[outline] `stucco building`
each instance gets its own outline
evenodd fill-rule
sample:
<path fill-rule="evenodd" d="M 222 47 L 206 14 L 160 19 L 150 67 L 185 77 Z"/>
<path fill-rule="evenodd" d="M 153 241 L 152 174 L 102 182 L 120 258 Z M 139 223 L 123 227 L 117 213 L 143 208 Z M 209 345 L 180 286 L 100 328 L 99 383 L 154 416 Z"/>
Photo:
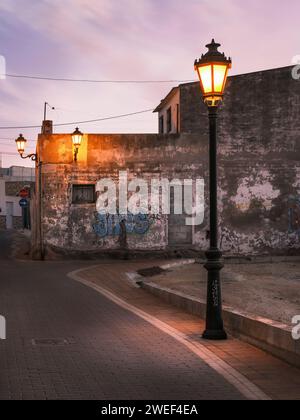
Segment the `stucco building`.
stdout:
<path fill-rule="evenodd" d="M 29 215 L 25 215 L 19 204 L 20 199 L 19 192 L 25 187 L 34 188 L 35 174 L 34 168 L 30 168 L 15 166 L 8 168 L 0 168 L 0 229 L 23 229 L 26 216 L 28 220 Z"/>
<path fill-rule="evenodd" d="M 138 177 L 149 181 L 154 178 L 189 179 L 204 178 L 206 203 L 208 195 L 208 126 L 207 111 L 201 100 L 200 89 L 197 83 L 182 84 L 173 89 L 157 108 L 160 135 L 139 134 L 123 135 L 85 134 L 78 155 L 78 161 L 74 162 L 71 134 L 54 134 L 40 135 L 38 141 L 38 153 L 42 163 L 42 191 L 37 184 L 36 200 L 41 192 L 42 204 L 40 240 L 38 226 L 33 237 L 35 247 L 42 242 L 47 252 L 100 254 L 111 250 L 142 251 L 191 250 L 204 251 L 208 246 L 208 205 L 206 204 L 204 222 L 198 226 L 186 226 L 183 216 L 177 215 L 140 218 L 130 216 L 124 221 L 109 215 L 104 219 L 97 214 L 95 186 L 103 177 L 118 180 L 119 171 L 127 171 L 129 180 Z M 292 78 L 291 67 L 277 69 L 230 77 L 222 106 L 219 113 L 219 179 L 220 245 L 223 251 L 230 255 L 300 254 L 300 83 Z"/>

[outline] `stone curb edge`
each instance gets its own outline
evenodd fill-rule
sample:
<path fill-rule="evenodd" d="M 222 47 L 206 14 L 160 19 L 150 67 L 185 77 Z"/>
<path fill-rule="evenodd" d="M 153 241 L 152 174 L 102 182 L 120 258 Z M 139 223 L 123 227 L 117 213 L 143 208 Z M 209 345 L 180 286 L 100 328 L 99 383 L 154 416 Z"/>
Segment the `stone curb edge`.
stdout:
<path fill-rule="evenodd" d="M 292 328 L 285 324 L 244 312 L 225 306 L 223 310 L 224 323 L 227 330 L 231 335 L 257 347 L 285 361 L 294 366 L 300 368 L 300 341 L 293 340 L 291 332 Z M 197 299 L 183 293 L 159 286 L 141 276 L 136 273 L 130 273 L 132 281 L 135 281 L 141 288 L 171 304 L 191 314 L 199 316 L 204 320 L 206 315 L 206 302 L 200 299 Z"/>

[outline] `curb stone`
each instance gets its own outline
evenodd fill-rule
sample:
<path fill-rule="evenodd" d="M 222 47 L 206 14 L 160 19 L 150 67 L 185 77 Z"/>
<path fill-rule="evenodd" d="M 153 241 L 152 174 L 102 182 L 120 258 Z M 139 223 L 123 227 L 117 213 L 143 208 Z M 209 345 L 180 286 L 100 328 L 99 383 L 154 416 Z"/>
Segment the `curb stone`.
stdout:
<path fill-rule="evenodd" d="M 292 327 L 282 323 L 245 312 L 236 310 L 228 306 L 224 306 L 223 313 L 224 323 L 226 328 L 231 335 L 257 347 L 285 361 L 294 366 L 300 368 L 300 341 L 293 340 L 292 335 Z M 188 295 L 182 292 L 172 290 L 168 288 L 159 286 L 136 273 L 130 273 L 131 279 L 140 287 L 152 294 L 160 298 L 166 302 L 186 311 L 187 312 L 205 319 L 206 315 L 206 301 Z M 160 267 L 164 269 L 189 264 L 182 261 L 181 264 L 172 263 L 165 266 Z M 190 260 L 190 265 L 196 261 Z"/>

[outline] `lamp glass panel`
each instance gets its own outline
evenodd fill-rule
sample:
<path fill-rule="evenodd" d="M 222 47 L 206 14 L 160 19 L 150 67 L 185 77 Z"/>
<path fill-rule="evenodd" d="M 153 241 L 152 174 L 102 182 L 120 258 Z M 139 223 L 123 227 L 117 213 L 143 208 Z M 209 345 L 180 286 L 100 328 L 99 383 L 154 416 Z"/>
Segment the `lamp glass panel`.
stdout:
<path fill-rule="evenodd" d="M 72 136 L 73 141 L 73 145 L 76 146 L 80 146 L 82 141 L 82 135 L 80 134 L 76 135 L 78 134 L 76 134 Z"/>
<path fill-rule="evenodd" d="M 25 143 L 27 143 L 23 140 L 19 140 L 18 139 L 17 144 L 18 151 L 23 152 L 25 149 Z"/>
<path fill-rule="evenodd" d="M 214 92 L 219 93 L 223 93 L 224 84 L 226 77 L 227 69 L 227 65 L 220 65 L 215 64 L 214 66 L 213 64 L 214 82 Z"/>
<path fill-rule="evenodd" d="M 206 65 L 208 66 L 203 66 L 198 68 L 199 76 L 201 80 L 203 88 L 205 94 L 212 92 L 213 87 L 212 80 L 212 72 L 211 65 Z"/>

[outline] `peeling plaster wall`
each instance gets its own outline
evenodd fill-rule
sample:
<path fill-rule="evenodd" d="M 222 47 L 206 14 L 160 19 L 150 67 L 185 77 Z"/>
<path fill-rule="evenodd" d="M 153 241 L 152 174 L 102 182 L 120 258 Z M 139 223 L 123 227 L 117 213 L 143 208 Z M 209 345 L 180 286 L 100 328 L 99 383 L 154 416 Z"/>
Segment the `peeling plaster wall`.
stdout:
<path fill-rule="evenodd" d="M 203 177 L 206 170 L 205 156 L 207 156 L 207 146 L 204 141 L 199 143 L 199 137 L 172 135 L 168 136 L 148 135 L 86 135 L 80 150 L 77 164 L 72 162 L 72 143 L 70 135 L 39 136 L 39 149 L 43 162 L 43 234 L 45 243 L 66 250 L 89 251 L 114 250 L 122 248 L 119 234 L 99 235 L 93 226 L 97 223 L 96 204 L 77 205 L 72 203 L 72 184 L 96 184 L 100 179 L 111 178 L 117 182 L 120 171 L 127 170 L 129 182 L 132 178 L 142 178 L 150 184 L 152 179 L 168 178 L 170 181 L 174 178 L 188 179 L 194 176 Z M 164 250 L 168 245 L 168 217 L 163 216 L 149 216 L 145 232 L 141 228 L 127 232 L 126 249 L 133 250 Z M 195 149 L 202 157 L 198 159 L 190 150 Z M 100 233 L 103 228 L 99 227 Z"/>
<path fill-rule="evenodd" d="M 291 79 L 291 67 L 230 78 L 225 100 L 220 111 L 219 126 L 219 184 L 220 246 L 225 253 L 233 255 L 281 255 L 300 254 L 300 83 Z M 193 244 L 195 248 L 203 250 L 207 249 L 208 211 L 207 199 L 208 191 L 208 141 L 207 112 L 200 99 L 198 84 L 181 85 L 180 101 L 182 134 L 165 136 L 141 134 L 133 135 L 86 135 L 80 149 L 77 164 L 72 162 L 72 143 L 70 135 L 59 134 L 39 137 L 39 150 L 43 161 L 48 163 L 43 165 L 43 234 L 45 243 L 66 250 L 97 251 L 122 248 L 119 235 L 100 237 L 93 228 L 95 221 L 95 205 L 72 205 L 71 200 L 71 184 L 93 184 L 102 178 L 113 177 L 117 180 L 119 170 L 128 170 L 130 177 L 141 177 L 149 181 L 152 177 L 180 178 L 205 178 L 206 207 L 204 224 L 194 227 Z M 126 239 L 126 248 L 134 250 L 162 250 L 168 247 L 168 219 L 164 217 L 153 221 L 145 234 L 129 233 Z"/>

